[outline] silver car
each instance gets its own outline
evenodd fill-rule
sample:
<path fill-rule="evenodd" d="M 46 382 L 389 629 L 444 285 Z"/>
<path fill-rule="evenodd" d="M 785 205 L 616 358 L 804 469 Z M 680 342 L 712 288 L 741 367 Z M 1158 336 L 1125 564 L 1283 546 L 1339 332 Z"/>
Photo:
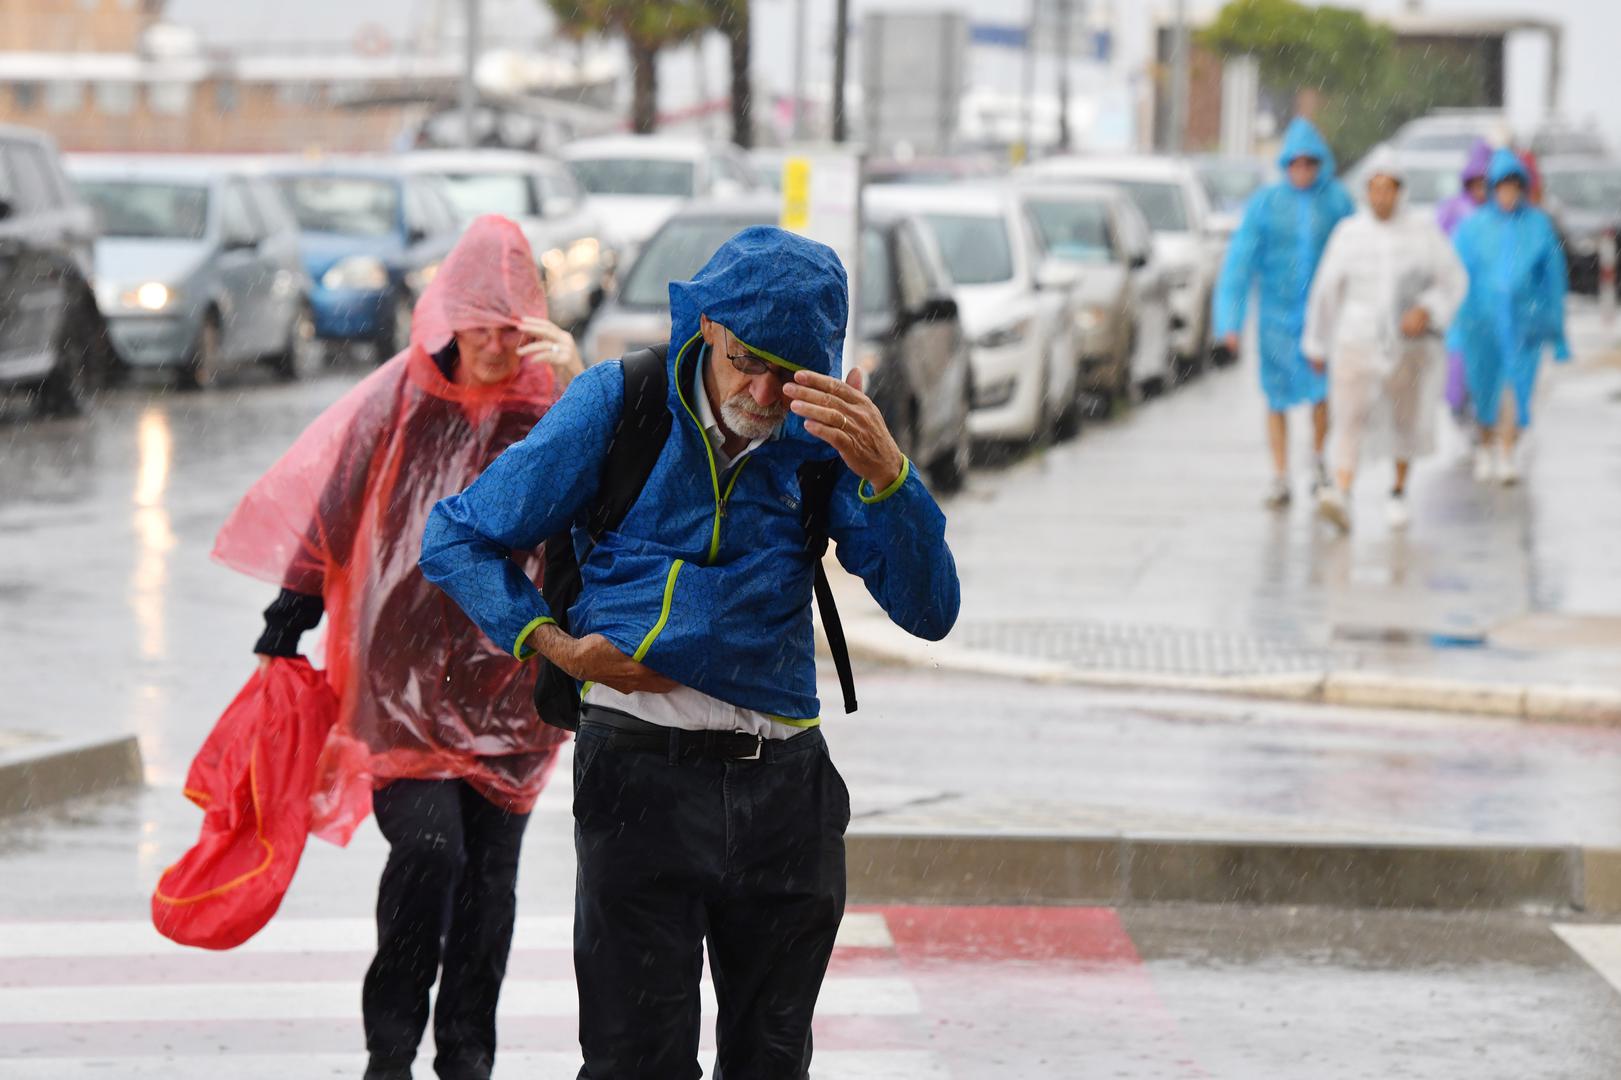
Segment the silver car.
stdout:
<path fill-rule="evenodd" d="M 441 176 L 451 200 L 464 223 L 484 213 L 501 214 L 517 223 L 529 241 L 544 279 L 552 321 L 569 329 L 581 326 L 601 299 L 612 258 L 598 218 L 586 208 L 584 194 L 569 167 L 557 160 L 539 155 L 503 150 L 431 150 L 409 153 L 401 159 L 407 170 Z"/>
<path fill-rule="evenodd" d="M 80 195 L 95 211 L 101 234 L 95 245 L 95 292 L 117 353 L 128 367 L 169 370 L 191 389 L 209 386 L 227 366 L 266 362 L 290 379 L 311 376 L 324 366 L 325 348 L 317 339 L 309 301 L 310 281 L 301 262 L 298 225 L 273 185 L 254 170 L 210 159 L 100 157 L 68 159 L 68 171 Z"/>

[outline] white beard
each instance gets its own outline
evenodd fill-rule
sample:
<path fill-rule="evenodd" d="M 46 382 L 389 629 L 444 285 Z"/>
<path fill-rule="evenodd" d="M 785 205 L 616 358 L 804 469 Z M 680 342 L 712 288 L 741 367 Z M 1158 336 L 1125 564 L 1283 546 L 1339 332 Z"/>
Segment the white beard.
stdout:
<path fill-rule="evenodd" d="M 785 406 L 779 405 L 762 411 L 744 391 L 723 402 L 721 409 L 721 417 L 727 428 L 737 435 L 751 441 L 770 437 L 782 423 L 787 411 Z"/>

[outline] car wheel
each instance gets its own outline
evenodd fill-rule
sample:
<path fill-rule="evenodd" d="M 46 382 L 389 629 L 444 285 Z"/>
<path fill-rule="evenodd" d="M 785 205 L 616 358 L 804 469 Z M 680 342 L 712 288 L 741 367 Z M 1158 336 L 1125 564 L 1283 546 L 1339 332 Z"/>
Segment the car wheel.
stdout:
<path fill-rule="evenodd" d="M 376 353 L 375 361 L 379 364 L 384 363 L 406 349 L 410 342 L 413 308 L 411 298 L 403 292 L 395 295 L 390 305 L 388 316 L 380 330 L 379 336 L 375 343 Z"/>
<path fill-rule="evenodd" d="M 89 411 L 105 382 L 106 368 L 97 336 L 91 332 L 93 308 L 87 309 L 87 301 L 80 300 L 65 312 L 58 329 L 53 349 L 55 364 L 35 395 L 34 404 L 39 415 L 54 417 L 80 416 Z"/>
<path fill-rule="evenodd" d="M 300 381 L 318 376 L 326 368 L 327 348 L 317 335 L 313 314 L 307 304 L 300 303 L 288 331 L 288 339 L 284 350 L 275 357 L 273 365 L 278 375 L 288 381 Z"/>
<path fill-rule="evenodd" d="M 221 364 L 222 336 L 218 316 L 211 312 L 205 316 L 190 355 L 179 370 L 179 385 L 183 390 L 201 390 L 210 387 L 217 381 Z"/>

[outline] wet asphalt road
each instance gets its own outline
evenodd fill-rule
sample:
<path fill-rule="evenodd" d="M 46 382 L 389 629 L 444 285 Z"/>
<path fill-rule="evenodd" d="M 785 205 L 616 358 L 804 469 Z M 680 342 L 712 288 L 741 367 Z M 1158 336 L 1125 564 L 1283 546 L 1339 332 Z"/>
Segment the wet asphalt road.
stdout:
<path fill-rule="evenodd" d="M 62 1014 L 20 1026 L 0 1014 L 0 1077 L 105 1076 L 221 1077 L 221 1047 L 295 1045 L 341 1055 L 359 1041 L 353 1014 L 302 1027 L 245 1030 L 210 1021 L 210 993 L 196 995 L 194 1021 L 138 1032 L 85 1019 L 73 1010 L 110 986 L 125 998 L 162 985 L 334 981 L 357 987 L 365 933 L 337 960 L 296 956 L 260 973 L 238 956 L 185 957 L 174 970 L 111 956 L 67 964 L 50 951 L 74 935 L 54 923 L 140 923 L 155 876 L 194 836 L 198 815 L 178 794 L 179 777 L 214 717 L 247 674 L 267 588 L 208 562 L 213 533 L 243 490 L 359 370 L 292 387 L 254 377 L 198 397 L 141 386 L 117 393 L 93 420 L 0 423 L 0 728 L 67 736 L 129 730 L 140 734 L 154 786 L 138 794 L 101 798 L 0 825 L 0 926 L 48 943 L 0 967 L 0 993 L 66 987 Z M 1028 934 L 964 938 L 961 950 L 904 959 L 919 1011 L 904 1039 L 885 1029 L 856 1036 L 834 1025 L 833 1053 L 919 1055 L 848 1059 L 847 1077 L 1452 1077 L 1621 1076 L 1621 996 L 1555 934 L 1548 914 L 1454 915 L 1151 907 L 1090 915 L 1089 929 L 1034 921 Z M 1154 698 L 872 671 L 862 673 L 863 712 L 829 721 L 828 734 L 863 816 L 941 811 L 1088 814 L 1093 820 L 1346 833 L 1420 831 L 1508 840 L 1621 843 L 1621 738 L 1602 731 L 1521 728 L 1481 721 Z M 281 920 L 366 919 L 384 847 L 369 825 L 347 852 L 312 843 Z M 524 915 L 567 920 L 572 878 L 565 783 L 548 790 L 530 830 L 520 893 Z M 514 1027 L 514 1053 L 567 1055 L 568 1023 Z M 354 1075 L 322 1058 L 297 1074 Z M 537 949 L 535 972 L 552 975 L 558 957 Z"/>

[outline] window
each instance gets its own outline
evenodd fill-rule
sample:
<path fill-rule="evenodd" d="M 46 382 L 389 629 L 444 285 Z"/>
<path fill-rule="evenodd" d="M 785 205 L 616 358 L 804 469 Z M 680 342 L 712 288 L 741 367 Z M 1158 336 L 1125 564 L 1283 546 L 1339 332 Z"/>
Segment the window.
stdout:
<path fill-rule="evenodd" d="M 957 285 L 973 285 L 1007 281 L 1013 278 L 1012 255 L 1006 220 L 1000 215 L 976 215 L 930 214 L 926 217 L 946 265 Z"/>
<path fill-rule="evenodd" d="M 187 83 L 169 81 L 151 83 L 147 90 L 148 104 L 152 112 L 163 115 L 181 115 L 190 109 L 192 95 L 192 85 Z"/>
<path fill-rule="evenodd" d="M 924 256 L 919 252 L 915 235 L 911 228 L 904 227 L 897 230 L 897 271 L 902 305 L 906 311 L 917 311 L 937 289 L 931 281 Z"/>
<path fill-rule="evenodd" d="M 893 267 L 890 259 L 888 247 L 882 233 L 875 229 L 869 229 L 863 233 L 861 275 L 859 284 L 861 296 L 861 310 L 863 314 L 878 315 L 891 313 L 894 306 Z"/>
<path fill-rule="evenodd" d="M 745 228 L 770 222 L 745 218 L 693 217 L 673 220 L 655 234 L 631 267 L 618 299 L 621 305 L 632 308 L 665 309 L 669 304 L 669 282 L 690 280 L 725 242 Z"/>
<path fill-rule="evenodd" d="M 575 160 L 571 166 L 586 192 L 597 195 L 639 195 L 690 198 L 695 194 L 695 164 L 687 161 L 626 159 Z"/>
<path fill-rule="evenodd" d="M 94 85 L 94 98 L 96 110 L 103 114 L 113 116 L 127 116 L 134 110 L 136 87 L 131 82 L 99 82 Z"/>
<path fill-rule="evenodd" d="M 1124 190 L 1140 211 L 1154 232 L 1180 232 L 1189 230 L 1188 213 L 1183 192 L 1178 184 L 1170 182 L 1120 180 L 1110 182 Z"/>
<path fill-rule="evenodd" d="M 541 201 L 541 214 L 554 215 L 567 213 L 576 208 L 580 200 L 580 192 L 571 175 L 561 171 L 543 170 L 534 175 L 539 186 Z"/>
<path fill-rule="evenodd" d="M 45 99 L 47 110 L 53 113 L 62 114 L 75 112 L 82 108 L 84 97 L 84 84 L 76 81 L 63 80 L 46 83 Z"/>
<path fill-rule="evenodd" d="M 247 190 L 259 219 L 263 224 L 268 235 L 278 235 L 298 232 L 297 223 L 277 190 L 266 180 L 254 179 L 247 182 Z"/>
<path fill-rule="evenodd" d="M 40 89 L 38 83 L 28 82 L 18 82 L 13 84 L 13 99 L 16 110 L 22 114 L 32 110 L 37 105 L 40 94 Z"/>
<path fill-rule="evenodd" d="M 226 185 L 221 205 L 221 224 L 222 234 L 227 241 L 258 243 L 264 238 L 265 231 L 240 181 L 231 181 Z"/>
<path fill-rule="evenodd" d="M 58 208 L 63 201 L 55 180 L 52 167 L 40 146 L 25 142 L 7 144 L 5 155 L 16 207 L 21 213 L 42 213 Z"/>
<path fill-rule="evenodd" d="M 1058 258 L 1068 261 L 1107 262 L 1111 254 L 1108 203 L 1101 199 L 1043 198 L 1031 199 L 1028 205 L 1032 222 L 1044 248 Z"/>
<path fill-rule="evenodd" d="M 214 94 L 216 111 L 221 114 L 228 114 L 237 110 L 239 103 L 239 89 L 237 83 L 230 81 L 221 81 L 215 85 Z"/>
<path fill-rule="evenodd" d="M 351 235 L 382 236 L 395 232 L 399 205 L 399 191 L 396 184 L 387 180 L 362 177 L 327 176 L 295 176 L 283 178 L 277 183 L 304 231 Z"/>
<path fill-rule="evenodd" d="M 101 234 L 106 237 L 199 240 L 205 235 L 209 201 L 208 189 L 204 186 L 156 181 L 131 181 L 84 179 L 77 183 L 79 194 L 94 210 Z"/>
<path fill-rule="evenodd" d="M 436 236 L 457 230 L 456 210 L 438 185 L 432 181 L 414 180 L 405 184 L 405 215 L 407 228 L 421 233 L 423 237 Z"/>
<path fill-rule="evenodd" d="M 538 212 L 530 179 L 526 173 L 469 172 L 446 174 L 445 183 L 449 197 L 460 217 L 469 220 L 485 213 L 499 214 L 512 218 L 534 217 Z"/>

